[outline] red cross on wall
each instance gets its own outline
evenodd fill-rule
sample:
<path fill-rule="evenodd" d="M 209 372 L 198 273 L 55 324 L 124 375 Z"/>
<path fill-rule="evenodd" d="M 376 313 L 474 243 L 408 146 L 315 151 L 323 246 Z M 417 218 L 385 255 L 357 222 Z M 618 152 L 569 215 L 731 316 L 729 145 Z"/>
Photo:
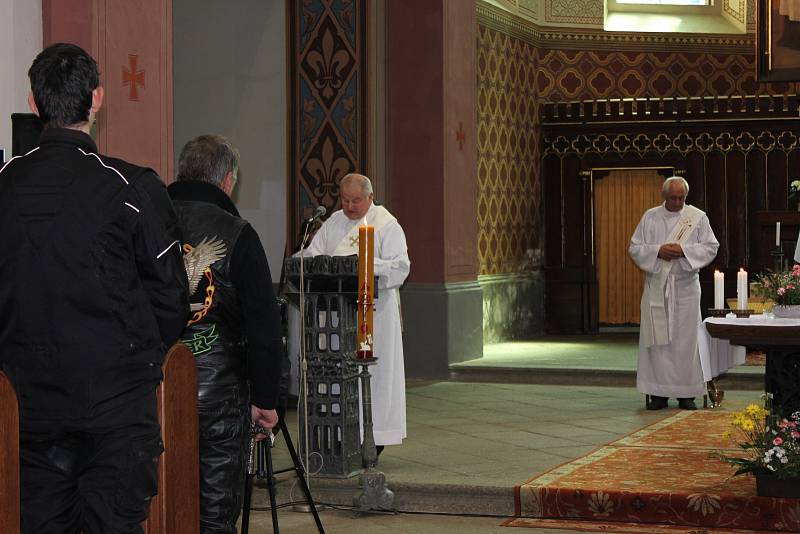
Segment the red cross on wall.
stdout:
<path fill-rule="evenodd" d="M 456 140 L 459 146 L 459 150 L 463 150 L 463 146 L 465 141 L 465 131 L 464 131 L 462 122 L 460 120 L 458 129 L 456 132 Z"/>
<path fill-rule="evenodd" d="M 138 101 L 138 86 L 145 87 L 145 70 L 137 70 L 138 62 L 138 55 L 134 54 L 128 54 L 128 61 L 129 67 L 122 67 L 122 80 L 123 86 L 129 86 L 129 100 L 134 101 Z"/>

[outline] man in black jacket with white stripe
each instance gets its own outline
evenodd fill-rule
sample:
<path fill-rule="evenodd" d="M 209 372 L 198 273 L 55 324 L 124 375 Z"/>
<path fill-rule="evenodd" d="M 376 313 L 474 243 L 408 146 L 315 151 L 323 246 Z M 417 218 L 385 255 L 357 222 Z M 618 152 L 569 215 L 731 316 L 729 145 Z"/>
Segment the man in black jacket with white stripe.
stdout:
<path fill-rule="evenodd" d="M 139 523 L 147 516 L 150 497 L 156 493 L 156 466 L 162 447 L 154 397 L 166 349 L 178 339 L 188 314 L 186 283 L 179 243 L 171 233 L 174 219 L 163 185 L 153 171 L 100 155 L 89 131 L 104 98 L 95 61 L 78 46 L 57 43 L 40 52 L 30 68 L 30 108 L 43 120 L 44 130 L 39 147 L 8 162 L 0 171 L 0 362 L 15 387 L 20 405 L 20 431 L 22 532 L 140 533 Z"/>

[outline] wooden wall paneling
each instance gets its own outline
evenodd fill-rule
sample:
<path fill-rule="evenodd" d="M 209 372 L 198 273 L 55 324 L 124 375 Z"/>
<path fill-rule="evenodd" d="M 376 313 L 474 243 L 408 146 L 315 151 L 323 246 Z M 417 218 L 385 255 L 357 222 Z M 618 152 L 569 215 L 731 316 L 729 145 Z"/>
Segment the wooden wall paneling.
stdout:
<path fill-rule="evenodd" d="M 789 184 L 795 180 L 800 180 L 800 149 L 796 148 L 788 152 L 787 153 L 787 175 Z M 796 202 L 788 201 L 788 210 L 796 209 Z"/>
<path fill-rule="evenodd" d="M 543 205 L 548 207 L 544 211 L 544 255 L 545 267 L 563 268 L 562 231 L 563 233 L 561 204 L 562 198 L 561 157 L 550 153 L 542 159 L 542 183 Z"/>
<path fill-rule="evenodd" d="M 725 265 L 729 263 L 729 230 L 727 222 L 727 207 L 725 201 L 727 197 L 727 187 L 725 173 L 725 166 L 724 155 L 720 152 L 714 151 L 706 154 L 704 172 L 705 176 L 706 192 L 708 202 L 705 210 L 712 228 L 720 244 L 718 257 L 722 258 Z"/>
<path fill-rule="evenodd" d="M 684 171 L 683 176 L 690 185 L 690 191 L 688 203 L 705 211 L 708 204 L 708 176 L 705 169 L 705 155 L 699 151 L 692 151 L 681 157 L 681 161 L 676 167 Z"/>
<path fill-rule="evenodd" d="M 779 211 L 786 210 L 788 206 L 787 191 L 788 193 L 787 174 L 787 158 L 785 152 L 778 150 L 773 150 L 767 153 L 766 169 L 767 183 L 767 209 L 770 211 Z"/>
<path fill-rule="evenodd" d="M 770 265 L 769 250 L 760 238 L 761 231 L 756 214 L 766 210 L 766 203 L 767 199 L 765 165 L 766 161 L 765 154 L 759 150 L 750 150 L 745 156 L 745 168 L 748 193 L 748 218 L 749 240 L 748 260 L 752 270 L 761 271 L 765 266 Z M 735 289 L 735 284 L 730 286 Z M 726 275 L 726 287 L 728 281 Z"/>
<path fill-rule="evenodd" d="M 597 332 L 599 325 L 599 287 L 596 268 L 594 240 L 595 231 L 594 210 L 594 178 L 591 171 L 585 169 L 581 174 L 583 184 L 584 208 L 583 220 L 584 234 L 583 238 L 584 252 L 584 258 L 583 262 L 584 268 L 584 286 L 583 299 L 585 303 L 583 317 L 583 332 Z"/>
<path fill-rule="evenodd" d="M 747 154 L 745 163 L 748 187 L 748 193 L 749 209 L 754 212 L 757 211 L 763 211 L 767 209 L 767 185 L 765 169 L 766 165 L 766 157 L 763 151 L 757 150 L 750 150 Z"/>
<path fill-rule="evenodd" d="M 745 161 L 744 154 L 739 151 L 729 151 L 725 159 L 725 172 L 727 179 L 727 195 L 724 200 L 727 207 L 727 231 L 730 261 L 742 265 L 749 265 L 748 256 L 749 248 L 748 244 L 749 232 L 748 186 L 745 174 Z"/>
<path fill-rule="evenodd" d="M 585 228 L 584 211 L 585 201 L 583 188 L 584 186 L 583 179 L 580 174 L 581 168 L 581 160 L 577 154 L 569 154 L 563 158 L 563 194 L 564 248 L 565 266 L 582 268 L 584 264 L 584 238 Z"/>
<path fill-rule="evenodd" d="M 577 243 L 591 249 L 591 234 L 581 240 L 572 225 L 580 215 L 574 204 L 580 190 L 575 187 L 573 157 L 580 161 L 580 168 L 613 167 L 671 166 L 685 171 L 683 175 L 690 184 L 689 202 L 707 213 L 721 246 L 712 265 L 700 271 L 704 307 L 710 304 L 713 268 L 719 268 L 728 274 L 727 294 L 735 294 L 734 273 L 744 265 L 755 273 L 772 264 L 775 220 L 782 221 L 782 241 L 786 253 L 800 230 L 792 226 L 795 217 L 800 228 L 800 212 L 795 212 L 795 202 L 786 202 L 790 180 L 800 179 L 800 149 L 797 136 L 799 97 L 787 94 L 774 108 L 757 105 L 753 97 L 743 97 L 746 105 L 726 108 L 725 117 L 687 112 L 679 101 L 675 113 L 665 111 L 664 117 L 644 114 L 629 108 L 602 116 L 585 112 L 580 116 L 560 104 L 544 104 L 541 115 L 544 149 L 563 159 L 563 199 L 546 196 L 544 203 L 545 221 L 554 221 L 553 206 L 559 221 L 564 221 L 564 249 L 558 249 L 558 269 L 551 255 L 554 241 L 546 231 L 550 246 L 545 248 L 548 289 L 548 328 L 551 332 L 592 328 L 592 274 L 590 258 L 579 261 Z M 575 305 L 574 285 L 581 276 L 575 271 L 579 264 L 583 267 L 580 305 L 585 307 L 580 316 L 556 309 L 557 303 Z M 600 102 L 590 102 L 589 109 L 603 108 Z M 673 102 L 666 100 L 660 103 L 666 106 Z M 582 223 L 591 216 L 584 214 Z"/>
<path fill-rule="evenodd" d="M 555 192 L 559 191 L 560 197 L 555 200 L 557 208 L 558 219 L 551 213 L 547 220 L 558 225 L 558 251 L 561 259 L 559 264 L 546 269 L 546 300 L 546 329 L 566 333 L 582 333 L 586 331 L 588 293 L 584 261 L 584 214 L 586 202 L 582 177 L 580 176 L 581 164 L 580 158 L 575 154 L 569 154 L 559 160 L 559 175 L 554 174 L 555 164 L 549 157 L 544 158 L 547 164 L 546 178 L 548 199 L 555 196 Z M 555 233 L 548 225 L 547 230 L 547 239 L 550 244 L 550 234 Z M 559 177 L 557 182 L 555 176 Z"/>

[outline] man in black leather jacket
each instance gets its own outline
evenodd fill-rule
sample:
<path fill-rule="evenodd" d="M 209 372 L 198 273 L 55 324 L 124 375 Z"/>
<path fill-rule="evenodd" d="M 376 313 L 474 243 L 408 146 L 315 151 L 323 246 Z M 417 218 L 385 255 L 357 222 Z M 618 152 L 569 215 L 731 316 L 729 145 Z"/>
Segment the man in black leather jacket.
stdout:
<path fill-rule="evenodd" d="M 281 370 L 282 340 L 280 320 L 267 259 L 257 233 L 239 214 L 230 197 L 235 184 L 238 168 L 238 153 L 223 137 L 212 135 L 202 135 L 188 142 L 180 154 L 177 181 L 167 188 L 177 210 L 190 286 L 190 298 L 193 314 L 181 339 L 195 354 L 198 371 L 198 403 L 200 420 L 201 533 L 233 533 L 242 503 L 245 471 L 245 453 L 249 439 L 250 420 L 268 430 L 278 423 L 276 408 Z"/>
<path fill-rule="evenodd" d="M 23 156 L 11 159 L 0 171 L 0 364 L 15 386 L 20 406 L 20 437 L 22 532 L 140 533 L 139 523 L 147 517 L 150 498 L 157 490 L 155 469 L 162 449 L 155 394 L 166 349 L 178 339 L 189 310 L 179 241 L 169 234 L 171 207 L 163 185 L 153 171 L 100 155 L 89 131 L 104 98 L 95 61 L 78 46 L 56 43 L 38 54 L 29 71 L 31 84 L 30 107 L 44 122 L 40 146 Z"/>

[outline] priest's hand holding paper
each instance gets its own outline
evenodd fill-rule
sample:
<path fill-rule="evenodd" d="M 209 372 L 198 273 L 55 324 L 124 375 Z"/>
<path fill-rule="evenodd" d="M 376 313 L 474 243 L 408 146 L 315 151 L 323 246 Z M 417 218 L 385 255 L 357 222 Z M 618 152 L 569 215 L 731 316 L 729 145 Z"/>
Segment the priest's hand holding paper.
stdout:
<path fill-rule="evenodd" d="M 660 246 L 658 254 L 659 258 L 670 261 L 682 258 L 684 255 L 683 250 L 680 244 L 674 243 L 667 243 Z"/>

